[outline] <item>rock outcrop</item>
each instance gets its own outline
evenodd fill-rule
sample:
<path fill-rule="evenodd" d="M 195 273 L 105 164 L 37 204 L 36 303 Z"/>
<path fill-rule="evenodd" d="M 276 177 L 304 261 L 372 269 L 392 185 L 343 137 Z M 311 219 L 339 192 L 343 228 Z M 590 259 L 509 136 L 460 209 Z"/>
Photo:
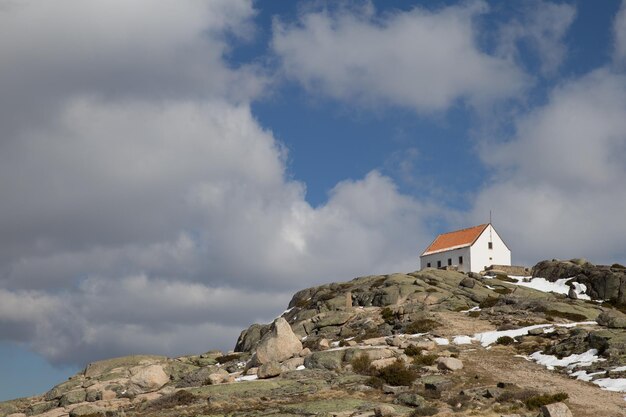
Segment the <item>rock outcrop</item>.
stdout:
<path fill-rule="evenodd" d="M 253 366 L 263 365 L 272 362 L 281 362 L 299 354 L 303 347 L 301 341 L 293 332 L 290 325 L 284 318 L 280 317 L 274 321 L 268 332 L 265 334 L 258 344 L 256 351 L 252 359 Z"/>
<path fill-rule="evenodd" d="M 548 260 L 540 262 L 532 268 L 532 277 L 541 277 L 551 281 L 567 278 L 587 286 L 587 295 L 594 299 L 605 300 L 609 300 L 619 305 L 626 305 L 626 267 L 616 264 L 611 266 L 601 265 L 595 265 L 583 259 L 575 259 L 567 261 L 553 260 Z"/>
<path fill-rule="evenodd" d="M 535 353 L 563 358 L 579 355 L 587 357 L 593 353 L 602 359 L 583 366 L 590 379 L 626 375 L 619 367 L 626 365 L 626 316 L 611 306 L 524 287 L 503 274 L 488 277 L 430 268 L 412 273 L 360 277 L 347 282 L 322 285 L 297 292 L 291 300 L 288 310 L 271 324 L 256 324 L 241 332 L 233 353 L 214 351 L 172 359 L 160 356 L 131 356 L 94 362 L 81 372 L 40 396 L 0 403 L 0 417 L 11 415 L 53 417 L 166 417 L 178 415 L 287 416 L 331 415 L 337 417 L 362 416 L 444 416 L 461 415 L 486 416 L 554 417 L 580 410 L 595 417 L 613 417 L 623 411 L 623 398 L 570 378 L 569 370 L 548 371 L 523 358 Z M 584 260 L 557 265 L 551 261 L 535 271 L 554 274 L 549 279 L 576 271 L 579 275 L 591 268 Z M 570 398 L 554 391 L 570 383 L 575 384 L 578 394 L 587 392 L 602 405 L 596 407 L 593 401 Z M 477 335 L 497 330 L 514 332 L 510 336 L 493 339 L 488 350 Z M 552 372 L 563 372 L 565 378 L 555 374 L 551 380 Z M 614 266 L 610 273 L 620 274 Z M 585 321 L 574 326 L 573 321 Z"/>

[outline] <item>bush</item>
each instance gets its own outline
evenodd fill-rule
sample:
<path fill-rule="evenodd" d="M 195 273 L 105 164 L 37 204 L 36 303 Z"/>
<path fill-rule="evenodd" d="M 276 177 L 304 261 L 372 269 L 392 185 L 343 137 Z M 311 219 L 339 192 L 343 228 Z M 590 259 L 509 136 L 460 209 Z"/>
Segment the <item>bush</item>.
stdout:
<path fill-rule="evenodd" d="M 511 289 L 502 287 L 500 287 L 493 290 L 493 291 L 499 294 L 505 295 L 509 294 L 513 292 Z"/>
<path fill-rule="evenodd" d="M 397 361 L 381 369 L 377 372 L 377 376 L 388 384 L 394 386 L 410 386 L 417 377 L 417 373 L 413 370 L 407 368 L 401 361 Z"/>
<path fill-rule="evenodd" d="M 381 316 L 385 322 L 389 324 L 393 324 L 395 321 L 395 313 L 388 307 L 384 307 L 381 311 Z"/>
<path fill-rule="evenodd" d="M 478 310 L 474 310 L 476 311 L 472 311 L 468 312 L 468 316 L 474 318 L 480 317 L 481 312 Z"/>
<path fill-rule="evenodd" d="M 414 321 L 405 326 L 404 332 L 408 334 L 426 333 L 431 331 L 440 326 L 440 323 L 434 320 L 430 319 L 421 319 L 423 320 Z"/>
<path fill-rule="evenodd" d="M 538 396 L 539 394 L 537 391 L 528 389 L 519 390 L 515 389 L 507 389 L 497 397 L 497 401 L 501 403 L 508 402 L 525 402 L 530 398 Z"/>
<path fill-rule="evenodd" d="M 363 375 L 371 375 L 373 370 L 371 364 L 371 360 L 367 354 L 362 354 L 354 358 L 353 358 L 351 362 L 352 368 L 354 372 Z"/>
<path fill-rule="evenodd" d="M 408 346 L 408 347 L 404 349 L 404 353 L 409 356 L 416 356 L 421 355 L 422 349 L 412 344 Z"/>
<path fill-rule="evenodd" d="M 426 407 L 421 407 L 414 410 L 409 416 L 410 417 L 414 417 L 431 416 L 435 415 L 439 412 L 438 408 L 431 406 L 424 406 Z"/>
<path fill-rule="evenodd" d="M 544 394 L 531 397 L 526 400 L 525 404 L 528 409 L 536 409 L 541 407 L 545 405 L 563 401 L 568 398 L 568 394 L 561 392 L 556 394 Z"/>
<path fill-rule="evenodd" d="M 425 355 L 419 355 L 414 357 L 413 360 L 413 364 L 417 366 L 433 366 L 437 358 L 437 355 L 431 354 L 427 354 Z"/>
<path fill-rule="evenodd" d="M 496 340 L 496 344 L 503 345 L 510 345 L 514 343 L 515 341 L 512 337 L 508 336 L 501 336 Z"/>
<path fill-rule="evenodd" d="M 378 377 L 374 376 L 372 376 L 367 380 L 366 385 L 376 389 L 382 389 L 383 385 L 384 385 L 385 381 Z"/>
<path fill-rule="evenodd" d="M 622 265 L 618 263 L 615 263 L 611 265 L 611 269 L 619 269 L 623 270 L 626 269 L 626 266 Z"/>

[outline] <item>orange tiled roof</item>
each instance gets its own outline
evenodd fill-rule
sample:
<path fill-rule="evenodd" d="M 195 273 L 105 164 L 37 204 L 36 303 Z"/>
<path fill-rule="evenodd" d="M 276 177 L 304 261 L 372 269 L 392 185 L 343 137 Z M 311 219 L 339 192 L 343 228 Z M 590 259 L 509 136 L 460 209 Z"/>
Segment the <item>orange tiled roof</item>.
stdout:
<path fill-rule="evenodd" d="M 477 239 L 489 224 L 482 224 L 482 225 L 451 232 L 442 234 L 437 237 L 424 252 L 421 256 L 444 251 L 469 246 Z"/>

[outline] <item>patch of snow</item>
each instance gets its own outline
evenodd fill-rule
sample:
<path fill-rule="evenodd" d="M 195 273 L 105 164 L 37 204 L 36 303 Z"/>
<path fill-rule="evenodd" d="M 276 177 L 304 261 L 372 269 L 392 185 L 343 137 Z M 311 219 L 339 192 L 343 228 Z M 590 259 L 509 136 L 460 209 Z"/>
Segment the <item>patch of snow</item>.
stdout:
<path fill-rule="evenodd" d="M 587 371 L 583 370 L 582 370 L 571 373 L 570 375 L 576 378 L 576 379 L 588 382 L 592 380 L 594 376 L 606 373 L 604 371 L 591 373 L 587 373 Z"/>
<path fill-rule="evenodd" d="M 551 325 L 535 325 L 518 329 L 498 331 L 491 331 L 480 333 L 474 335 L 473 339 L 479 341 L 484 348 L 496 342 L 499 337 L 508 336 L 513 338 L 517 336 L 526 335 L 530 329 L 548 327 Z"/>
<path fill-rule="evenodd" d="M 514 276 L 509 276 L 509 277 L 518 281 L 512 284 L 535 289 L 544 292 L 552 292 L 567 295 L 571 286 L 565 283 L 572 278 L 559 279 L 553 283 L 543 278 L 538 277 L 534 278 Z M 586 294 L 586 285 L 581 283 L 573 282 L 574 288 L 579 299 L 588 300 L 592 299 Z"/>
<path fill-rule="evenodd" d="M 508 336 L 513 338 L 517 336 L 526 335 L 530 329 L 540 328 L 544 328 L 544 333 L 546 330 L 553 331 L 555 326 L 562 327 L 574 327 L 580 325 L 596 325 L 596 322 L 586 321 L 587 322 L 582 322 L 552 325 L 548 324 L 543 324 L 524 327 L 519 329 L 499 331 L 493 331 L 478 333 L 473 336 L 473 340 L 479 341 L 484 348 L 496 342 L 499 337 Z"/>
<path fill-rule="evenodd" d="M 463 310 L 459 312 L 463 313 L 467 313 L 475 311 L 481 311 L 481 309 L 478 305 L 467 310 Z"/>
<path fill-rule="evenodd" d="M 471 337 L 467 336 L 455 336 L 453 340 L 453 344 L 460 345 L 471 344 L 473 339 Z"/>
<path fill-rule="evenodd" d="M 567 367 L 572 369 L 578 366 L 588 366 L 595 362 L 604 360 L 597 356 L 598 351 L 595 349 L 591 349 L 581 354 L 573 354 L 563 358 L 562 360 L 553 355 L 547 355 L 543 354 L 539 351 L 530 355 L 530 358 L 534 360 L 538 363 L 547 367 L 548 369 L 553 370 L 555 366 Z"/>
<path fill-rule="evenodd" d="M 622 366 L 618 367 L 615 368 L 611 369 L 610 368 L 610 372 L 621 372 L 626 371 L 626 366 Z"/>
<path fill-rule="evenodd" d="M 621 392 L 626 392 L 626 378 L 614 378 L 616 379 L 608 378 L 604 378 L 600 379 L 596 379 L 591 382 L 595 384 L 606 390 L 610 391 Z"/>
<path fill-rule="evenodd" d="M 449 345 L 450 342 L 449 341 L 447 338 L 434 338 L 435 343 L 440 346 Z"/>
<path fill-rule="evenodd" d="M 495 290 L 495 287 L 489 286 L 490 285 L 485 285 L 485 287 L 491 290 Z"/>
<path fill-rule="evenodd" d="M 427 334 L 428 333 L 417 333 L 413 334 L 409 334 L 405 335 L 406 337 L 413 338 L 418 338 Z"/>
<path fill-rule="evenodd" d="M 255 375 L 244 375 L 246 376 L 242 376 L 235 378 L 235 380 L 236 382 L 249 381 L 257 380 L 259 376 Z"/>
<path fill-rule="evenodd" d="M 331 342 L 331 346 L 336 347 L 338 347 L 340 343 L 339 341 L 333 341 L 335 342 Z"/>
<path fill-rule="evenodd" d="M 303 370 L 307 368 L 303 365 L 301 365 L 297 367 L 296 370 Z"/>

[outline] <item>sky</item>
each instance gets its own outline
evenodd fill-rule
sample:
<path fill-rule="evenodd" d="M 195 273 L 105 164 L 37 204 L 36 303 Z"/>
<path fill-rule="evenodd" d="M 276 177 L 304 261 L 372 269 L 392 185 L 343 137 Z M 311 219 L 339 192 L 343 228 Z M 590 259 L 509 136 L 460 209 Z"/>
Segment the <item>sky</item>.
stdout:
<path fill-rule="evenodd" d="M 420 254 L 438 233 L 488 222 L 491 211 L 494 225 L 512 251 L 513 263 L 531 266 L 544 259 L 584 257 L 595 263 L 626 262 L 626 5 L 618 1 L 306 1 L 198 0 L 0 0 L 0 400 L 41 393 L 97 359 L 139 353 L 177 355 L 232 349 L 240 331 L 255 322 L 269 322 L 286 308 L 292 294 L 299 289 L 366 275 L 418 270 Z"/>

